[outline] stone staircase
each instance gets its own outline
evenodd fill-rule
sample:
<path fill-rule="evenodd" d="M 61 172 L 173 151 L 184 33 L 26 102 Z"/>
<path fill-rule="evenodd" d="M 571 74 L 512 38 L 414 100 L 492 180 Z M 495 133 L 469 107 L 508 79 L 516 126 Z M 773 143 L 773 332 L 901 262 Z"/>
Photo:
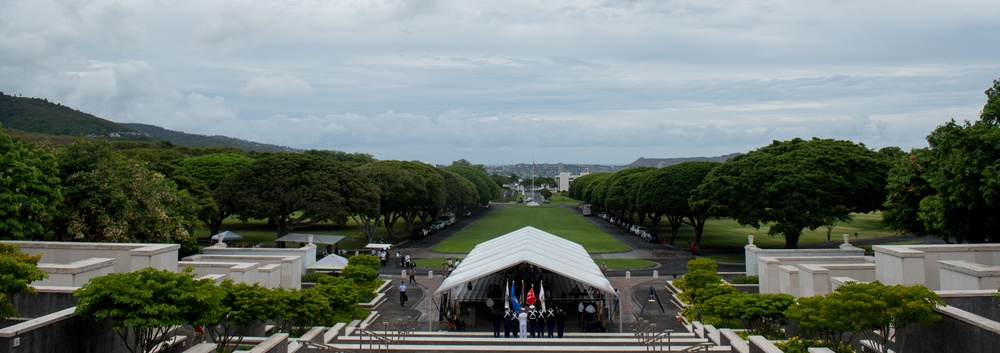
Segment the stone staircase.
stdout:
<path fill-rule="evenodd" d="M 394 330 L 370 330 L 360 327 L 352 329 L 348 327 L 336 341 L 325 343 L 323 347 L 313 347 L 308 351 L 349 351 L 353 352 L 368 351 L 446 352 L 638 352 L 649 351 L 682 352 L 704 351 L 713 352 L 730 352 L 731 347 L 716 347 L 707 340 L 687 332 L 664 332 L 653 334 L 625 333 L 584 333 L 580 332 L 566 333 L 563 338 L 494 338 L 491 332 L 453 332 L 441 331 L 437 332 Z"/>

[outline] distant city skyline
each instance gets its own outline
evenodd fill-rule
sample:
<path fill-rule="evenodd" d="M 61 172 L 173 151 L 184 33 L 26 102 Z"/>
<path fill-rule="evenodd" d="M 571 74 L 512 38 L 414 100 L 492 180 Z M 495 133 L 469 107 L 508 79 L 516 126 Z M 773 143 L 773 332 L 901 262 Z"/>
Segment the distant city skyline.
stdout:
<path fill-rule="evenodd" d="M 927 146 L 925 136 L 948 120 L 975 120 L 985 102 L 984 92 L 1000 74 L 1000 46 L 991 45 L 1000 28 L 993 1 L 750 1 L 717 3 L 692 0 L 664 1 L 554 1 L 520 0 L 500 2 L 393 0 L 351 1 L 207 1 L 11 0 L 0 2 L 0 91 L 47 99 L 114 121 L 145 123 L 194 134 L 220 135 L 301 149 L 325 149 L 369 153 L 379 159 L 417 160 L 444 165 L 463 158 L 475 164 L 558 163 L 625 165 L 639 158 L 706 157 L 745 153 L 778 140 L 819 137 L 856 141 L 874 149 L 895 145 L 905 150 Z"/>

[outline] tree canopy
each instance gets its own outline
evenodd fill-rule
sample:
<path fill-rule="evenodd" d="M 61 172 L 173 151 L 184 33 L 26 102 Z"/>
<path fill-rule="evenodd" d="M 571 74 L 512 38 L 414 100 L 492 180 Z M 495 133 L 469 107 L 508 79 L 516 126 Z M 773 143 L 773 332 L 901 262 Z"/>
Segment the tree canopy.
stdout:
<path fill-rule="evenodd" d="M 758 228 L 765 223 L 773 223 L 767 233 L 771 235 L 784 234 L 787 248 L 797 248 L 800 235 L 805 228 L 814 230 L 835 220 L 849 221 L 853 212 L 867 213 L 879 209 L 885 198 L 886 177 L 889 167 L 887 160 L 863 145 L 846 141 L 814 138 L 810 140 L 796 139 L 788 141 L 775 141 L 770 145 L 726 161 L 708 174 L 703 184 L 698 187 L 693 199 L 706 203 L 709 214 L 729 216 L 742 225 L 748 225 Z"/>
<path fill-rule="evenodd" d="M 921 235 L 929 234 L 941 237 L 947 241 L 968 242 L 1000 242 L 996 231 L 1000 226 L 1000 80 L 994 80 L 993 86 L 986 90 L 987 101 L 978 120 L 974 122 L 957 123 L 953 120 L 937 128 L 927 137 L 930 148 L 912 150 L 907 158 L 899 159 L 890 173 L 889 196 L 886 202 L 886 221 L 897 229 Z"/>
<path fill-rule="evenodd" d="M 48 274 L 36 266 L 42 254 L 30 255 L 21 252 L 19 246 L 11 244 L 0 243 L 0 322 L 18 314 L 15 309 L 8 301 L 6 294 L 35 293 L 35 289 L 29 286 L 32 282 L 43 279 L 48 278 Z"/>
<path fill-rule="evenodd" d="M 51 151 L 14 139 L 0 131 L 0 173 L 0 239 L 40 239 L 45 230 L 45 224 L 49 221 L 62 199 L 62 194 L 56 158 Z"/>
<path fill-rule="evenodd" d="M 166 333 L 172 326 L 190 324 L 196 325 L 213 324 L 221 317 L 223 290 L 210 279 L 195 280 L 190 269 L 180 272 L 147 268 L 127 273 L 114 273 L 92 279 L 73 294 L 79 298 L 76 310 L 77 315 L 97 321 L 108 319 L 131 352 L 149 352 L 170 337 Z"/>
<path fill-rule="evenodd" d="M 186 191 L 178 190 L 176 184 L 162 175 L 146 168 L 143 164 L 111 150 L 109 144 L 102 140 L 83 140 L 70 145 L 59 152 L 59 161 L 63 182 L 64 203 L 60 204 L 55 221 L 57 238 L 66 235 L 78 240 L 105 242 L 113 241 L 193 244 L 192 232 L 196 223 L 195 204 Z"/>
<path fill-rule="evenodd" d="M 343 223 L 359 208 L 374 208 L 377 204 L 378 193 L 374 185 L 361 177 L 348 166 L 325 157 L 293 153 L 278 153 L 258 160 L 224 179 L 214 193 L 222 211 L 237 215 L 241 220 L 256 219 L 272 219 L 276 225 L 278 238 L 295 229 L 326 221 Z"/>

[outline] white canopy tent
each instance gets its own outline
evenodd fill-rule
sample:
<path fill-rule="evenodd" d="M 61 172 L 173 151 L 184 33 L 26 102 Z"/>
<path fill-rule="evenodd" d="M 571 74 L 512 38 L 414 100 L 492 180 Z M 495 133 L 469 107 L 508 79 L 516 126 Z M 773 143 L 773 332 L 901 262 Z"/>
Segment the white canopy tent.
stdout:
<path fill-rule="evenodd" d="M 522 263 L 529 263 L 595 288 L 606 293 L 615 293 L 613 287 L 587 252 L 581 245 L 533 227 L 525 227 L 477 245 L 450 275 L 443 282 L 435 294 L 440 294 L 456 287 L 465 285 L 471 281 L 500 271 L 506 268 Z"/>
<path fill-rule="evenodd" d="M 212 236 L 211 239 L 213 242 L 218 241 L 221 235 L 224 242 L 234 242 L 245 241 L 244 237 L 236 233 L 227 230 L 220 233 Z"/>
<path fill-rule="evenodd" d="M 604 297 L 613 298 L 616 291 L 587 252 L 581 245 L 533 227 L 525 227 L 477 245 L 453 272 L 444 280 L 439 288 L 435 291 L 435 295 L 448 293 L 456 298 L 475 298 L 472 282 L 504 271 L 509 268 L 525 263 L 538 267 L 582 285 L 591 287 L 604 293 Z M 608 307 L 608 315 L 612 308 Z M 619 310 L 619 323 L 621 319 Z"/>

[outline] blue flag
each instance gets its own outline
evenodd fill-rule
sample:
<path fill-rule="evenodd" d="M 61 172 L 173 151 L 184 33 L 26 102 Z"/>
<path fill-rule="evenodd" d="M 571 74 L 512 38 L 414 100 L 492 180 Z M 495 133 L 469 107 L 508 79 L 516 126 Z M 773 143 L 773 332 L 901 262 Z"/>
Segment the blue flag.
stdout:
<path fill-rule="evenodd" d="M 512 284 L 510 292 L 511 301 L 511 305 L 514 311 L 520 311 L 520 305 L 517 299 L 515 287 L 516 286 Z"/>

